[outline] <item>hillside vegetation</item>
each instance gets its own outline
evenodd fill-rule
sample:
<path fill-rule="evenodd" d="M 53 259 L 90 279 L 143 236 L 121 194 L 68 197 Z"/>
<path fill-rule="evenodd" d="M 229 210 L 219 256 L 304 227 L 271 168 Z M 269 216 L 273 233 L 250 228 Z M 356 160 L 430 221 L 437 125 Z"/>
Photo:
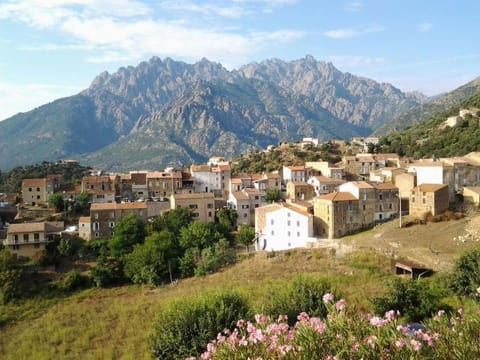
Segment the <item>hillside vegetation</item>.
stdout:
<path fill-rule="evenodd" d="M 446 111 L 442 112 L 436 114 L 426 121 L 408 128 L 402 131 L 381 138 L 380 143 L 380 152 L 392 152 L 416 158 L 433 157 L 441 157 L 462 156 L 470 152 L 480 150 L 480 118 L 477 116 L 467 115 L 455 127 L 448 127 L 443 124 L 449 116 L 458 115 L 460 109 L 480 108 L 480 93 L 477 93 L 466 100 Z"/>

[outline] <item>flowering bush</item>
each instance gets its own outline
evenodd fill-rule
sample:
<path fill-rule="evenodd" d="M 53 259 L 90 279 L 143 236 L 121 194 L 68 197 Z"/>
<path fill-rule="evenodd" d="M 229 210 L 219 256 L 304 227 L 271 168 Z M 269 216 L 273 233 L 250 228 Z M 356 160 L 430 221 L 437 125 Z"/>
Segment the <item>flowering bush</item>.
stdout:
<path fill-rule="evenodd" d="M 256 359 L 302 359 L 306 360 L 323 359 L 469 359 L 480 358 L 480 318 L 478 314 L 465 318 L 461 310 L 449 318 L 444 311 L 439 311 L 435 317 L 423 326 L 403 325 L 399 323 L 399 313 L 393 310 L 386 312 L 383 317 L 357 313 L 354 309 L 348 309 L 343 299 L 335 301 L 333 294 L 324 294 L 323 299 L 328 310 L 327 318 L 311 317 L 306 313 L 299 314 L 294 326 L 288 325 L 286 316 L 280 316 L 274 320 L 264 315 L 256 315 L 254 322 L 239 320 L 236 329 L 219 333 L 216 339 L 208 344 L 207 349 L 200 357 L 205 360 Z"/>

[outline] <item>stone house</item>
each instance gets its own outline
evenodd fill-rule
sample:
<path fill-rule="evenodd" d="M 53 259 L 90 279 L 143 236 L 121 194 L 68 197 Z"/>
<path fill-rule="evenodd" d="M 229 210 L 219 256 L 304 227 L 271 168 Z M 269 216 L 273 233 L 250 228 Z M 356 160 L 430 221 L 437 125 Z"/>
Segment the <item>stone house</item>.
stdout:
<path fill-rule="evenodd" d="M 340 180 L 345 178 L 345 168 L 342 166 L 333 165 L 326 161 L 318 161 L 314 162 L 305 162 L 305 166 L 311 168 L 322 176 L 326 177 Z"/>
<path fill-rule="evenodd" d="M 89 194 L 92 203 L 113 203 L 115 200 L 115 178 L 108 176 L 83 176 L 81 186 L 81 191 Z"/>
<path fill-rule="evenodd" d="M 345 235 L 352 234 L 357 232 L 365 227 L 359 201 L 354 195 L 349 192 L 335 192 L 319 196 L 313 199 L 314 209 L 314 226 L 315 234 L 320 237 L 325 237 L 330 239 L 341 237 Z"/>
<path fill-rule="evenodd" d="M 412 189 L 409 206 L 409 212 L 411 216 L 421 217 L 428 213 L 430 213 L 435 216 L 449 209 L 449 194 L 448 185 L 444 184 L 421 184 Z"/>
<path fill-rule="evenodd" d="M 148 172 L 146 175 L 147 187 L 147 191 L 148 197 L 153 198 L 161 198 L 170 197 L 171 193 L 176 193 L 181 191 L 183 183 L 182 180 L 182 172 L 179 170 L 175 170 L 173 169 L 169 171 L 157 172 Z"/>
<path fill-rule="evenodd" d="M 463 190 L 463 195 L 464 205 L 468 208 L 478 208 L 480 204 L 480 187 L 478 186 L 474 186 L 470 187 L 464 187 Z"/>
<path fill-rule="evenodd" d="M 289 181 L 302 182 L 306 182 L 308 178 L 315 174 L 312 168 L 307 167 L 303 165 L 298 166 L 283 166 L 282 171 L 283 184 L 287 184 Z"/>
<path fill-rule="evenodd" d="M 146 223 L 147 219 L 147 207 L 146 203 L 135 203 L 114 203 L 92 204 L 90 210 L 90 214 L 91 232 L 90 239 L 109 239 L 112 237 L 115 225 L 119 221 L 129 214 L 135 214 L 140 221 Z M 79 230 L 81 225 L 79 221 Z"/>
<path fill-rule="evenodd" d="M 22 179 L 22 199 L 24 204 L 33 205 L 46 205 L 48 202 L 48 196 L 54 192 L 48 193 L 47 190 L 47 178 L 42 178 L 40 179 Z"/>
<path fill-rule="evenodd" d="M 391 183 L 372 183 L 373 188 L 374 186 L 376 201 L 375 199 L 374 221 L 384 221 L 396 217 L 399 213 L 400 202 L 399 192 L 397 187 Z"/>
<path fill-rule="evenodd" d="M 354 195 L 355 198 L 359 200 L 359 208 L 361 212 L 361 220 L 362 226 L 366 228 L 374 226 L 375 220 L 375 214 L 376 192 L 374 187 L 370 184 L 364 181 L 352 181 L 343 184 L 339 186 L 339 192 L 348 192 Z"/>
<path fill-rule="evenodd" d="M 196 193 L 176 194 L 172 194 L 170 198 L 170 203 L 171 209 L 184 208 L 188 208 L 192 209 L 193 213 L 194 219 L 205 223 L 214 222 L 215 218 L 215 198 L 213 193 L 209 192 L 202 193 Z"/>

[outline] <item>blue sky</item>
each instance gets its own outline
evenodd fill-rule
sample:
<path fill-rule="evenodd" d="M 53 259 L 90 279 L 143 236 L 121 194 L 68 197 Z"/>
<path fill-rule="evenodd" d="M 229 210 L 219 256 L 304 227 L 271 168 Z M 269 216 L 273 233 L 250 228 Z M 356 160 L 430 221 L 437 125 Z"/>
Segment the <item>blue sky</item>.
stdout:
<path fill-rule="evenodd" d="M 203 1 L 155 0 L 0 0 L 0 120 L 59 98 L 75 94 L 88 87 L 96 75 L 103 71 L 115 72 L 121 66 L 135 65 L 154 56 L 167 57 L 192 63 L 204 57 L 222 64 L 229 69 L 270 58 L 277 58 L 288 61 L 311 55 L 318 60 L 331 61 L 338 69 L 383 82 L 389 82 L 405 91 L 418 90 L 430 96 L 453 89 L 480 75 L 479 23 L 480 1 L 470 0 L 338 0 L 334 1 L 312 0 L 209 0 Z"/>

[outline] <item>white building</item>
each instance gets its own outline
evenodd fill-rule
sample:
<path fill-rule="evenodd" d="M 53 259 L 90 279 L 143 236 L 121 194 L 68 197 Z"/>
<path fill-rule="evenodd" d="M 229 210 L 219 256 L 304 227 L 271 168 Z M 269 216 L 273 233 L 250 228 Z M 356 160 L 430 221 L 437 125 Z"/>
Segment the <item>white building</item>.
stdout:
<path fill-rule="evenodd" d="M 336 191 L 338 191 L 338 187 L 345 182 L 344 180 L 331 178 L 329 177 L 318 175 L 320 176 L 313 176 L 308 179 L 307 183 L 313 186 L 315 192 L 317 196 L 320 195 L 330 193 Z"/>
<path fill-rule="evenodd" d="M 273 204 L 257 208 L 255 211 L 255 230 L 257 235 L 256 240 L 255 247 L 257 251 L 279 251 L 302 247 L 306 247 L 309 243 L 316 242 L 313 229 L 313 215 L 288 204 L 283 203 L 281 204 Z"/>

